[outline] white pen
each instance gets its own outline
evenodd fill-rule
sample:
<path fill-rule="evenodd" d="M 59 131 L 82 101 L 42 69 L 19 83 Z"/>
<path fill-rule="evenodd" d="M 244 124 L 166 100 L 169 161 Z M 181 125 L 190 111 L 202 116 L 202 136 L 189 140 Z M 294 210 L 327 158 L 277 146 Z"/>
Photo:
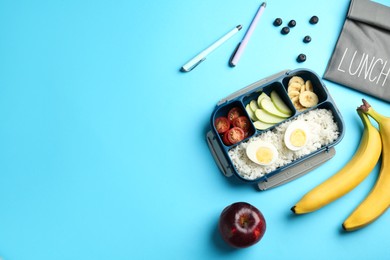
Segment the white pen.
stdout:
<path fill-rule="evenodd" d="M 239 25 L 232 30 L 226 34 L 214 43 L 204 50 L 197 55 L 183 66 L 182 65 L 181 71 L 185 72 L 189 72 L 207 58 L 205 57 L 225 42 L 239 31 L 242 27 L 243 26 Z"/>

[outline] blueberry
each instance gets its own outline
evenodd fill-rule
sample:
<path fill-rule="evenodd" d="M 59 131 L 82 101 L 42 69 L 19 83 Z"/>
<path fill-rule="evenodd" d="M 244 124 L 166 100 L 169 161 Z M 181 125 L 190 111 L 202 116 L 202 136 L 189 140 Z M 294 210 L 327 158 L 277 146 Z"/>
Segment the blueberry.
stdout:
<path fill-rule="evenodd" d="M 295 20 L 291 20 L 288 24 L 289 27 L 291 28 L 296 26 L 296 21 Z"/>
<path fill-rule="evenodd" d="M 311 37 L 308 35 L 304 37 L 303 42 L 305 43 L 309 43 L 311 41 Z"/>
<path fill-rule="evenodd" d="M 316 16 L 312 16 L 309 21 L 310 24 L 317 24 L 319 20 L 320 19 Z"/>
<path fill-rule="evenodd" d="M 280 26 L 282 23 L 282 19 L 280 18 L 276 18 L 274 22 L 273 23 L 274 26 Z"/>
<path fill-rule="evenodd" d="M 290 28 L 288 27 L 283 27 L 281 31 L 282 34 L 285 35 L 289 33 L 290 32 Z"/>
<path fill-rule="evenodd" d="M 304 54 L 299 54 L 297 58 L 297 62 L 302 62 L 306 61 L 306 55 Z"/>

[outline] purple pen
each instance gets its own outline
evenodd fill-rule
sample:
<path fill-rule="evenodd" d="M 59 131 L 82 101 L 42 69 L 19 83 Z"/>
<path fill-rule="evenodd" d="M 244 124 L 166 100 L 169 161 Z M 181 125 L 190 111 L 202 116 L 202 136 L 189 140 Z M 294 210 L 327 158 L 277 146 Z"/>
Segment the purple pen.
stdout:
<path fill-rule="evenodd" d="M 229 62 L 230 66 L 234 67 L 235 66 L 236 66 L 241 56 L 244 51 L 249 40 L 255 29 L 260 18 L 263 13 L 266 6 L 266 2 L 263 2 L 258 10 L 243 39 L 238 45 L 233 53 Z"/>

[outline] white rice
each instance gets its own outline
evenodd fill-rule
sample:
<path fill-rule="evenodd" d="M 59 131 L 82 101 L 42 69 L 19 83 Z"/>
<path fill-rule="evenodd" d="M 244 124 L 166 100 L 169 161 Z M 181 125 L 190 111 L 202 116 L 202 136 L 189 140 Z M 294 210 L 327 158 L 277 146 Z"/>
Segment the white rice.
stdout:
<path fill-rule="evenodd" d="M 259 178 L 271 172 L 319 149 L 335 141 L 339 135 L 339 130 L 337 125 L 334 121 L 333 116 L 331 111 L 326 109 L 317 109 L 304 113 L 291 120 L 285 122 L 271 130 L 264 132 L 257 136 L 255 136 L 233 148 L 228 153 L 238 174 L 245 179 L 252 180 Z M 246 149 L 248 144 L 257 140 L 262 140 L 273 144 L 278 151 L 279 155 L 278 159 L 272 165 L 266 166 L 259 165 L 251 161 L 246 154 Z M 298 120 L 307 122 L 310 138 L 304 148 L 297 151 L 290 151 L 285 145 L 283 140 L 284 134 L 288 126 L 293 122 Z"/>

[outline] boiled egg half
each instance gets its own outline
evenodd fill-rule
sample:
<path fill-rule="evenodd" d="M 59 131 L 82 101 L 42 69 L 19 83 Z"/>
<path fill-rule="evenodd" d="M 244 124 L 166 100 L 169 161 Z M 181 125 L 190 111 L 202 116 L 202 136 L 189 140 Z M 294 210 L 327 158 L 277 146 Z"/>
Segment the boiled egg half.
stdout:
<path fill-rule="evenodd" d="M 276 148 L 272 144 L 259 140 L 257 140 L 252 142 L 248 145 L 246 149 L 246 153 L 249 159 L 255 163 L 264 166 L 273 164 L 278 157 L 278 152 Z"/>
<path fill-rule="evenodd" d="M 284 137 L 284 142 L 287 148 L 293 151 L 297 151 L 303 148 L 307 143 L 310 136 L 309 135 L 309 130 L 306 123 L 302 121 L 295 121 L 290 124 L 287 128 Z"/>

